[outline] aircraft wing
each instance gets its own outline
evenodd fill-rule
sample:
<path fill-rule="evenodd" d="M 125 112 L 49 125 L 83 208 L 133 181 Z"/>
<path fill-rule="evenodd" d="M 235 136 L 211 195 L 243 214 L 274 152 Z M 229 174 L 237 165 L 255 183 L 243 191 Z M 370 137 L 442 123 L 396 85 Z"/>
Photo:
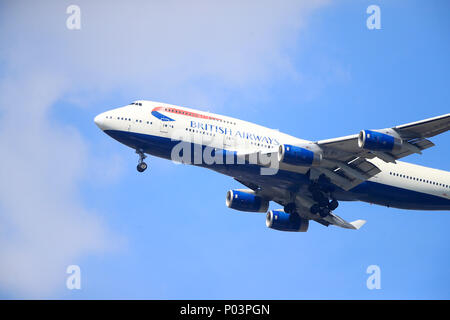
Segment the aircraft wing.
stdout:
<path fill-rule="evenodd" d="M 381 170 L 369 159 L 378 158 L 386 162 L 393 162 L 412 153 L 418 153 L 435 145 L 426 138 L 445 132 L 450 129 L 450 113 L 446 115 L 384 129 L 372 131 L 392 136 L 397 140 L 397 147 L 389 151 L 372 151 L 360 146 L 360 135 L 358 134 L 315 142 L 323 152 L 322 162 L 317 166 L 312 166 L 309 170 L 309 180 L 315 180 L 324 175 L 329 178 L 331 182 L 345 190 L 349 190 L 364 181 L 376 175 Z M 302 217 L 315 221 L 325 226 L 333 225 L 344 228 L 357 230 L 364 225 L 365 220 L 358 220 L 351 222 L 346 221 L 332 212 L 325 217 L 311 214 L 308 209 L 313 202 L 311 192 L 300 181 L 304 175 L 293 172 L 279 176 L 251 175 L 234 176 L 236 180 L 256 192 L 261 196 L 284 206 L 295 200 L 298 209 L 297 213 Z M 255 163 L 259 163 L 259 154 L 276 154 L 271 151 L 252 154 L 238 154 L 246 160 L 253 155 Z"/>
<path fill-rule="evenodd" d="M 311 220 L 313 220 L 325 226 L 334 225 L 338 227 L 349 229 L 357 230 L 361 228 L 366 222 L 365 220 L 357 220 L 352 222 L 348 222 L 342 218 L 332 212 L 327 216 L 322 218 L 318 215 L 314 215 L 310 213 L 307 207 L 299 206 L 297 213 L 302 217 Z M 287 204 L 285 191 L 289 189 L 289 187 L 285 187 L 275 186 L 266 182 L 261 181 L 257 184 L 239 179 L 235 178 L 235 180 L 256 192 L 260 195 L 278 203 L 283 206 Z M 300 197 L 304 198 L 309 196 L 303 193 Z"/>
<path fill-rule="evenodd" d="M 325 226 L 333 225 L 339 227 L 347 229 L 358 230 L 367 222 L 361 219 L 349 222 L 332 212 L 325 217 L 321 217 L 316 215 L 311 215 L 306 208 L 302 208 L 302 210 L 299 210 L 298 214 L 303 217 L 313 220 Z"/>
<path fill-rule="evenodd" d="M 396 160 L 414 153 L 418 153 L 435 145 L 426 138 L 445 132 L 450 129 L 450 114 L 440 116 L 436 117 L 393 127 L 374 131 L 394 136 L 399 142 L 399 146 L 390 151 L 373 151 L 365 149 L 360 146 L 361 133 L 342 137 L 318 141 L 316 143 L 323 151 L 323 165 L 312 170 L 316 175 L 324 174 L 330 178 L 335 184 L 346 190 L 350 189 L 380 172 L 380 170 L 372 163 L 368 159 L 378 158 L 386 162 L 391 162 L 395 163 Z"/>
<path fill-rule="evenodd" d="M 450 113 L 445 115 L 436 117 L 424 120 L 397 126 L 394 128 L 400 135 L 406 139 L 427 138 L 432 137 L 438 134 L 445 132 L 450 129 Z"/>

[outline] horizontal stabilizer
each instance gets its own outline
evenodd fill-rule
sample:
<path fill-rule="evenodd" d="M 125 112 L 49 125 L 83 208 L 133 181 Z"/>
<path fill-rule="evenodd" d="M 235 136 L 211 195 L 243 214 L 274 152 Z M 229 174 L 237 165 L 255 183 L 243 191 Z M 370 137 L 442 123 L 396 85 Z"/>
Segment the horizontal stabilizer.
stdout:
<path fill-rule="evenodd" d="M 322 219 L 333 225 L 344 228 L 349 229 L 357 230 L 361 228 L 366 222 L 365 220 L 357 220 L 349 223 L 340 217 L 334 214 L 335 213 L 330 213 L 329 215 Z"/>
<path fill-rule="evenodd" d="M 350 226 L 351 225 L 357 230 L 361 228 L 366 222 L 365 220 L 355 220 L 357 221 L 350 222 Z"/>

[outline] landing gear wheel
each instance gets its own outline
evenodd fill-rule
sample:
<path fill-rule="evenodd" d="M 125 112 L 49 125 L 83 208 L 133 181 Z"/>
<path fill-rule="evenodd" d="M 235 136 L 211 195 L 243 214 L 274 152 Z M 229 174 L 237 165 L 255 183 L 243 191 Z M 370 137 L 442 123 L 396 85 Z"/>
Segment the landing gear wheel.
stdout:
<path fill-rule="evenodd" d="M 147 165 L 144 161 L 144 160 L 146 157 L 146 156 L 143 151 L 144 150 L 138 149 L 140 150 L 136 150 L 136 152 L 139 156 L 139 162 L 137 166 L 137 171 L 139 172 L 143 172 L 147 169 Z"/>
<path fill-rule="evenodd" d="M 312 195 L 313 195 L 313 199 L 318 203 L 320 207 L 324 207 L 328 205 L 328 199 L 323 193 L 319 191 L 314 191 Z"/>
<path fill-rule="evenodd" d="M 147 168 L 147 164 L 144 162 L 140 162 L 137 166 L 137 171 L 140 172 L 144 172 Z"/>
<path fill-rule="evenodd" d="M 322 207 L 324 208 L 320 208 L 319 215 L 323 218 L 330 214 L 330 209 L 326 207 Z"/>
<path fill-rule="evenodd" d="M 318 202 L 321 207 L 326 207 L 328 204 L 329 200 L 325 197 L 321 198 Z"/>
<path fill-rule="evenodd" d="M 311 206 L 310 211 L 312 214 L 316 214 L 319 213 L 320 208 L 318 204 L 315 204 Z"/>
<path fill-rule="evenodd" d="M 334 199 L 328 204 L 328 208 L 332 211 L 336 209 L 339 205 L 338 201 Z"/>

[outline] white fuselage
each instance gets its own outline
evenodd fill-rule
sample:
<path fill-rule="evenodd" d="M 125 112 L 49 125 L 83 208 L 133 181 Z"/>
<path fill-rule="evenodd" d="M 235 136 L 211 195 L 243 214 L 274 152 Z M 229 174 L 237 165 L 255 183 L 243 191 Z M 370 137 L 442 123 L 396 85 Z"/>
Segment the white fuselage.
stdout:
<path fill-rule="evenodd" d="M 128 132 L 137 135 L 133 141 L 139 141 L 140 135 L 160 138 L 164 141 L 177 140 L 200 144 L 244 154 L 261 151 L 276 152 L 281 144 L 302 145 L 313 143 L 310 141 L 299 139 L 279 131 L 241 120 L 221 115 L 163 103 L 147 101 L 138 101 L 134 104 L 111 110 L 98 115 L 95 121 L 105 132 Z M 433 196 L 450 200 L 450 176 L 449 172 L 398 161 L 394 163 L 387 163 L 377 158 L 370 160 L 382 171 L 367 181 Z M 298 173 L 305 174 L 309 168 L 284 165 L 281 169 Z M 161 150 L 154 155 L 170 158 Z M 138 148 L 133 142 L 129 143 L 116 139 L 134 148 Z"/>

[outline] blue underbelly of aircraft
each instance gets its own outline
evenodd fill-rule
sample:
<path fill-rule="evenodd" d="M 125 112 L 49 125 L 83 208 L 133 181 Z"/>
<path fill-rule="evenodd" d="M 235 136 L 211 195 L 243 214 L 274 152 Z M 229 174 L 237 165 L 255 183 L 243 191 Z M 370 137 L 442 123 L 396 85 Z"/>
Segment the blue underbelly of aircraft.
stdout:
<path fill-rule="evenodd" d="M 395 187 L 370 181 L 366 181 L 348 191 L 340 189 L 335 193 L 337 200 L 362 201 L 392 207 L 404 209 L 425 210 L 450 210 L 450 200 L 432 195 L 402 188 Z M 260 166 L 252 164 L 236 164 L 236 153 L 232 151 L 220 150 L 215 151 L 223 154 L 223 163 L 206 164 L 201 162 L 196 164 L 193 150 L 197 147 L 193 144 L 189 144 L 191 148 L 191 154 L 190 163 L 198 166 L 205 167 L 240 180 L 250 182 L 256 185 L 263 184 L 269 184 L 278 186 L 293 191 L 298 190 L 300 186 L 309 184 L 309 179 L 306 175 L 294 172 L 280 170 L 274 175 L 261 175 Z M 134 149 L 141 149 L 146 153 L 151 155 L 170 160 L 173 147 L 181 141 L 168 138 L 126 131 L 110 130 L 105 130 L 105 133 L 120 142 Z M 234 160 L 227 163 L 226 156 L 230 158 Z M 204 150 L 205 146 L 196 146 Z"/>
<path fill-rule="evenodd" d="M 450 200 L 445 198 L 436 196 L 429 194 L 406 189 L 370 181 L 365 181 L 349 191 L 351 193 L 355 194 L 358 199 L 356 200 L 402 209 L 425 210 L 450 210 Z"/>

